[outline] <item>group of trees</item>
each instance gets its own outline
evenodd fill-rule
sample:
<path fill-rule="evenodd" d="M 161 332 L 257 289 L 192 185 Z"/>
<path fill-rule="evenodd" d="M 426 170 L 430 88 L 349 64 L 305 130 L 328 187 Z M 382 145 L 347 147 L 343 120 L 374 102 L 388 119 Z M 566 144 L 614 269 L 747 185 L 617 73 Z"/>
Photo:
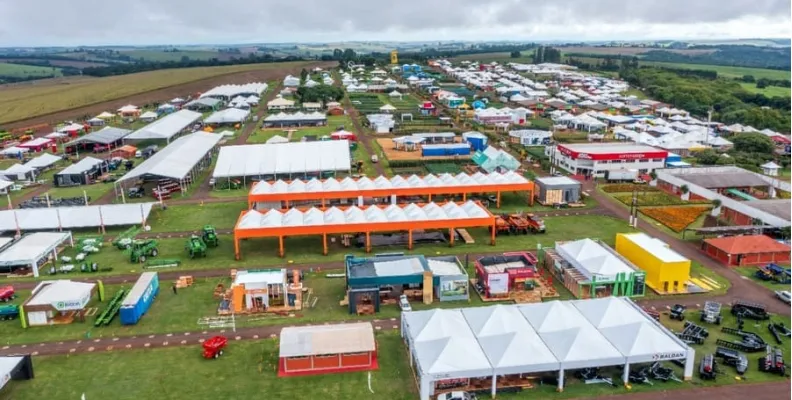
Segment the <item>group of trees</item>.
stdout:
<path fill-rule="evenodd" d="M 537 64 L 544 63 L 561 63 L 562 57 L 561 51 L 557 49 L 550 47 L 542 46 L 538 46 L 535 51 L 533 58 L 533 62 Z"/>
<path fill-rule="evenodd" d="M 695 157 L 697 164 L 704 165 L 736 165 L 742 168 L 757 172 L 761 172 L 759 166 L 766 162 L 774 160 L 782 165 L 782 167 L 787 167 L 790 162 L 789 157 L 783 157 L 777 160 L 774 154 L 774 142 L 768 137 L 760 133 L 741 133 L 729 139 L 734 143 L 734 147 L 724 155 L 710 149 L 703 150 L 695 153 Z"/>
<path fill-rule="evenodd" d="M 748 92 L 732 79 L 708 79 L 697 76 L 682 76 L 681 72 L 649 67 L 634 68 L 630 63 L 619 71 L 620 77 L 635 87 L 641 88 L 645 93 L 657 100 L 688 111 L 696 116 L 705 117 L 710 108 L 714 109 L 713 119 L 727 124 L 738 123 L 749 125 L 759 129 L 767 128 L 782 132 L 790 132 L 790 97 L 777 97 L 769 98 L 763 95 Z"/>
<path fill-rule="evenodd" d="M 300 100 L 302 102 L 318 102 L 325 103 L 333 101 L 340 101 L 344 96 L 344 90 L 340 87 L 321 84 L 314 87 L 308 87 L 302 86 L 297 89 L 296 95 Z"/>
<path fill-rule="evenodd" d="M 757 88 L 762 89 L 769 87 L 767 86 L 787 87 L 787 88 L 791 86 L 791 83 L 789 79 L 785 79 L 777 80 L 765 78 L 761 78 L 757 80 L 753 75 L 745 75 L 741 78 L 739 80 L 746 83 L 755 83 Z"/>
<path fill-rule="evenodd" d="M 197 60 L 191 59 L 185 56 L 179 61 L 140 62 L 125 64 L 116 64 L 100 67 L 90 67 L 82 69 L 82 73 L 89 76 L 102 77 L 128 74 L 155 70 L 181 68 L 204 67 L 222 66 L 293 61 L 303 60 L 302 58 L 291 56 L 280 58 L 276 58 L 269 54 L 261 55 L 250 53 L 248 56 L 226 60 L 219 60 L 215 58 L 203 60 Z"/>
<path fill-rule="evenodd" d="M 683 53 L 660 50 L 653 50 L 643 54 L 643 59 L 647 61 L 655 61 L 681 63 L 715 65 L 744 67 L 789 70 L 792 65 L 790 61 L 790 47 L 780 48 L 763 47 L 747 45 L 723 45 L 717 46 L 697 47 L 704 52 L 698 53 Z"/>

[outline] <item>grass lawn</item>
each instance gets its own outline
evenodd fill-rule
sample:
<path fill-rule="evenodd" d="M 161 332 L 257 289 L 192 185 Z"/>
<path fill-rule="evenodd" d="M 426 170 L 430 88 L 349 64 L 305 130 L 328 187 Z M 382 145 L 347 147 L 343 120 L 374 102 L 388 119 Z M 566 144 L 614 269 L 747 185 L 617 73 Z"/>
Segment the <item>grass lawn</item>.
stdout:
<path fill-rule="evenodd" d="M 641 61 L 640 64 L 645 65 L 680 69 L 709 70 L 716 71 L 720 77 L 735 78 L 741 78 L 746 75 L 752 75 L 757 79 L 766 78 L 776 80 L 790 79 L 790 71 L 755 68 L 710 65 L 698 64 L 676 63 L 648 61 Z"/>
<path fill-rule="evenodd" d="M 96 184 L 68 187 L 53 188 L 47 191 L 47 192 L 51 198 L 83 197 L 85 194 L 90 198 L 90 202 L 95 202 L 104 195 L 113 190 L 113 183 L 96 183 Z"/>
<path fill-rule="evenodd" d="M 355 131 L 351 118 L 345 114 L 341 116 L 328 116 L 328 122 L 326 126 L 317 127 L 273 128 L 261 129 L 255 130 L 248 139 L 246 143 L 264 143 L 275 135 L 279 135 L 284 137 L 288 137 L 288 131 L 294 129 L 290 142 L 295 142 L 300 141 L 302 137 L 310 135 L 320 137 L 329 135 L 337 130 L 341 127 L 348 131 Z"/>
<path fill-rule="evenodd" d="M 62 76 L 61 68 L 30 65 L 26 65 L 11 63 L 0 63 L 0 76 L 6 76 L 22 78 L 37 76 L 53 76 L 58 77 Z"/>
<path fill-rule="evenodd" d="M 202 359 L 200 346 L 179 347 L 151 350 L 136 350 L 67 356 L 34 357 L 36 379 L 29 381 L 13 381 L 6 390 L 10 397 L 18 400 L 48 398 L 77 398 L 84 393 L 89 398 L 137 399 L 141 398 L 180 399 L 184 397 L 185 382 L 189 382 L 191 399 L 206 399 L 227 398 L 230 389 L 240 398 L 255 396 L 265 387 L 269 394 L 294 398 L 313 398 L 319 396 L 330 399 L 370 398 L 369 377 L 372 391 L 378 396 L 396 400 L 414 399 L 417 395 L 415 382 L 408 361 L 404 345 L 396 331 L 376 333 L 380 369 L 372 372 L 321 375 L 309 377 L 277 378 L 278 341 L 274 339 L 230 343 L 224 356 L 218 360 L 208 361 Z M 521 399 L 529 396 L 544 399 L 564 399 L 656 391 L 669 391 L 694 387 L 778 381 L 786 378 L 759 372 L 755 368 L 757 355 L 749 354 L 750 366 L 744 378 L 738 381 L 732 367 L 722 365 L 723 376 L 715 381 L 700 381 L 695 373 L 692 382 L 653 382 L 655 385 L 633 385 L 629 392 L 621 386 L 586 385 L 569 375 L 564 392 L 557 393 L 552 385 L 539 386 L 525 393 L 503 393 L 498 396 L 508 399 Z M 717 338 L 733 340 L 733 336 L 722 334 L 716 326 L 707 325 L 711 333 L 704 345 L 695 345 L 697 364 L 701 354 L 713 352 Z M 601 372 L 619 382 L 620 372 L 615 368 L 605 368 Z M 661 323 L 674 329 L 680 329 L 682 322 L 670 321 L 664 314 Z M 755 331 L 770 339 L 764 330 L 748 321 L 745 329 Z M 734 326 L 734 318 L 724 309 L 724 326 Z M 789 358 L 789 338 L 783 338 L 784 355 Z M 675 369 L 678 377 L 682 376 L 681 369 L 668 362 L 664 364 Z M 697 320 L 697 315 L 689 314 L 689 318 Z M 232 383 L 221 386 L 217 382 Z M 789 325 L 787 317 L 784 322 Z"/>
<path fill-rule="evenodd" d="M 766 281 L 759 279 L 754 275 L 757 270 L 757 267 L 750 266 L 748 267 L 732 267 L 735 271 L 747 279 L 751 280 L 760 285 L 772 291 L 783 290 L 789 291 L 791 289 L 791 285 L 787 284 L 776 283 L 775 281 Z M 784 268 L 788 268 L 790 266 L 784 266 Z"/>
<path fill-rule="evenodd" d="M 741 82 L 740 84 L 742 87 L 750 92 L 763 94 L 768 97 L 789 97 L 791 92 L 789 87 L 768 86 L 762 89 L 758 88 L 755 83 L 749 83 Z"/>
<path fill-rule="evenodd" d="M 214 224 L 217 229 L 230 229 L 235 225 L 241 211 L 247 209 L 247 201 L 244 202 L 208 203 L 201 205 L 194 204 L 169 206 L 164 210 L 157 206 L 153 208 L 148 220 L 148 224 L 152 226 L 152 232 L 170 232 L 200 230 L 205 224 Z"/>
<path fill-rule="evenodd" d="M 530 212 L 546 212 L 555 211 L 561 213 L 573 212 L 576 210 L 593 208 L 597 206 L 597 201 L 590 197 L 590 196 L 583 199 L 585 206 L 580 208 L 557 209 L 548 206 L 544 206 L 535 201 L 533 206 L 529 206 L 528 201 L 525 195 L 519 193 L 509 192 L 501 194 L 501 208 L 496 208 L 494 203 L 490 203 L 490 211 L 494 213 L 507 213 Z"/>
<path fill-rule="evenodd" d="M 369 375 L 372 391 L 379 397 L 395 400 L 416 399 L 417 393 L 404 346 L 397 332 L 385 332 L 376 334 L 380 367 L 378 371 L 365 372 L 282 378 L 277 378 L 278 342 L 273 339 L 229 343 L 224 356 L 217 360 L 203 360 L 199 346 L 152 350 L 140 350 L 70 356 L 39 357 L 35 359 L 36 378 L 30 381 L 12 382 L 7 394 L 15 400 L 36 399 L 78 399 L 84 392 L 87 399 L 110 398 L 117 400 L 156 399 L 184 399 L 187 392 L 192 400 L 209 400 L 233 398 L 259 398 L 264 389 L 270 397 L 304 399 L 315 398 L 343 400 L 357 398 L 371 398 L 369 387 Z"/>

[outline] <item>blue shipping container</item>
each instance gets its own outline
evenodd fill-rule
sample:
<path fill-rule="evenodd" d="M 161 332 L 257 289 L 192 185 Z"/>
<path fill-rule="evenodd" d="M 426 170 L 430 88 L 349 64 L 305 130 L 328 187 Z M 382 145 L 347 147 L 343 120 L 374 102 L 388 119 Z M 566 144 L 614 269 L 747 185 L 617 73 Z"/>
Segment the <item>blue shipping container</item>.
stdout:
<path fill-rule="evenodd" d="M 120 309 L 120 320 L 123 325 L 133 325 L 137 323 L 147 311 L 150 307 L 157 295 L 159 290 L 158 272 L 144 272 L 140 277 L 125 298 Z"/>
<path fill-rule="evenodd" d="M 472 147 L 473 151 L 481 151 L 485 150 L 487 146 L 486 142 L 486 138 L 478 137 L 469 137 L 467 138 L 468 144 L 469 142 Z"/>
<path fill-rule="evenodd" d="M 449 144 L 427 145 L 422 146 L 422 156 L 428 157 L 433 156 L 446 156 L 465 155 L 469 155 L 471 151 L 469 144 L 465 143 L 458 143 L 456 144 Z"/>

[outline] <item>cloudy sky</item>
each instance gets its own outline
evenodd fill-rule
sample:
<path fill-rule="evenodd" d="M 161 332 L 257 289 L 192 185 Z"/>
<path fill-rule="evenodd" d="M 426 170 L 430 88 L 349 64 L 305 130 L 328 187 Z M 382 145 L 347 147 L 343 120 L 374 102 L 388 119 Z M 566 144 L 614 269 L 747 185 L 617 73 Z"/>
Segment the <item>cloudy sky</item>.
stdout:
<path fill-rule="evenodd" d="M 0 46 L 95 45 L 236 43 L 377 40 L 398 41 L 451 40 L 620 40 L 791 37 L 790 0 L 568 0 L 561 2 L 542 0 L 419 0 L 382 1 L 362 0 L 136 0 L 129 2 L 98 0 L 0 0 Z"/>

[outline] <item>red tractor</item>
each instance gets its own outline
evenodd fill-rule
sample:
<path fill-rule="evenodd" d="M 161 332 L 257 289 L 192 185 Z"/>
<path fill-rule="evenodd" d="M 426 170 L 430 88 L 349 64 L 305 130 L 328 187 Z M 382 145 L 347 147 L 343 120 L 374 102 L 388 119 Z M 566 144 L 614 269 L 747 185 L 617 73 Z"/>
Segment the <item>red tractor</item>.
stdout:
<path fill-rule="evenodd" d="M 228 342 L 227 338 L 223 336 L 215 336 L 203 342 L 203 357 L 206 359 L 216 359 L 223 355 L 223 350 L 226 346 Z"/>
<path fill-rule="evenodd" d="M 7 302 L 12 300 L 16 298 L 15 292 L 13 287 L 11 286 L 3 286 L 5 287 L 0 287 L 0 302 Z"/>

